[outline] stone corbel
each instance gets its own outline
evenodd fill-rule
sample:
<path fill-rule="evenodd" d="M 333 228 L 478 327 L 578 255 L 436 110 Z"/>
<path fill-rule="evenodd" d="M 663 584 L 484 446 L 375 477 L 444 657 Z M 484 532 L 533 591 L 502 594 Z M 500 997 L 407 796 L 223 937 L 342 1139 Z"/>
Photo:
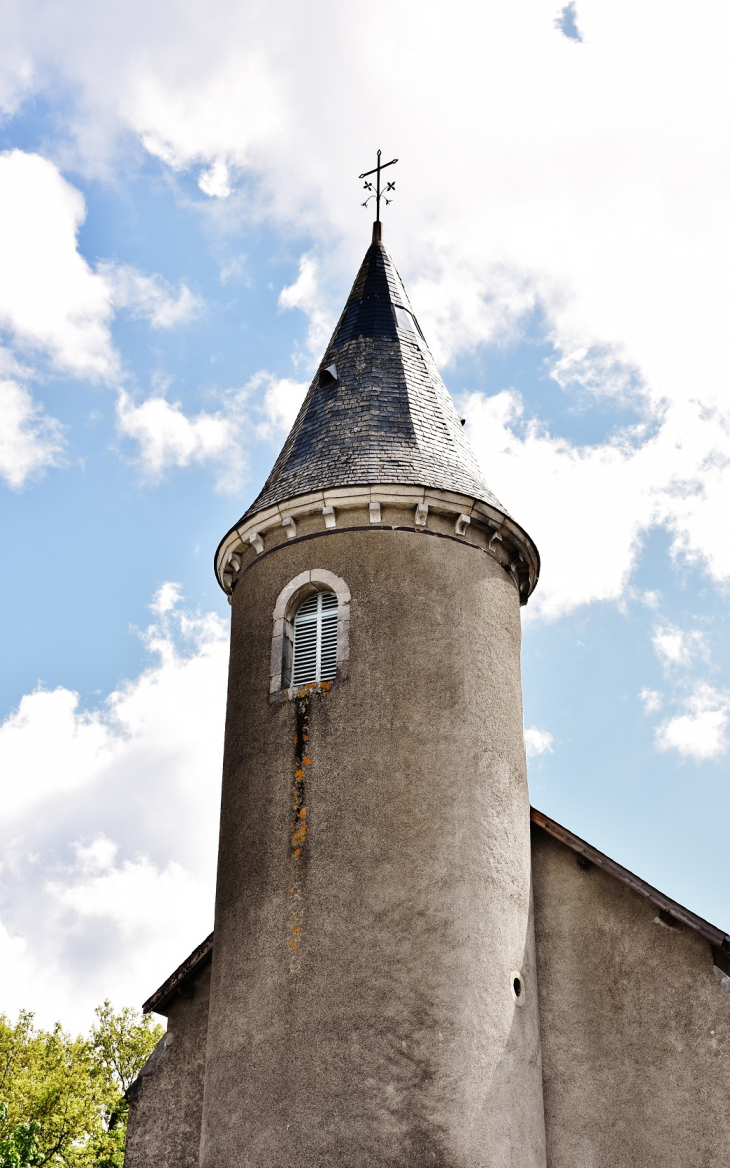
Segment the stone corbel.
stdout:
<path fill-rule="evenodd" d="M 369 504 L 369 517 L 370 523 L 377 524 L 381 524 L 381 505 L 379 501 L 371 500 Z"/>
<path fill-rule="evenodd" d="M 225 589 L 230 593 L 235 575 L 240 572 L 242 563 L 240 554 L 233 552 L 228 555 L 225 568 L 222 576 Z"/>
<path fill-rule="evenodd" d="M 428 510 L 428 505 L 422 502 L 421 502 L 416 505 L 415 512 L 415 525 L 425 528 L 427 524 Z"/>
<path fill-rule="evenodd" d="M 498 541 L 502 543 L 502 535 L 495 531 L 489 540 L 488 545 L 489 550 L 493 550 L 494 543 Z"/>
<path fill-rule="evenodd" d="M 466 528 L 471 522 L 470 517 L 463 513 L 457 517 L 455 524 L 455 535 L 462 536 L 466 534 Z"/>
<path fill-rule="evenodd" d="M 322 506 L 322 512 L 326 528 L 331 529 L 336 528 L 336 516 L 334 507 L 330 506 Z"/>
<path fill-rule="evenodd" d="M 255 531 L 249 534 L 248 539 L 249 544 L 253 547 L 257 554 L 261 554 L 264 550 L 264 545 L 262 537 L 258 531 Z"/>
<path fill-rule="evenodd" d="M 287 515 L 287 516 L 282 517 L 281 525 L 285 530 L 287 539 L 292 539 L 296 538 L 297 528 L 296 522 L 292 516 Z"/>

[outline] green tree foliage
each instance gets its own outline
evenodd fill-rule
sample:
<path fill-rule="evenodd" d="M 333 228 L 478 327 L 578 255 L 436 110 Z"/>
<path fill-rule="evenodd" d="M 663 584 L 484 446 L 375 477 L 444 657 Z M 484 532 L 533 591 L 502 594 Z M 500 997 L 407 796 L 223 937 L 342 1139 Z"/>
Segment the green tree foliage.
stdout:
<path fill-rule="evenodd" d="M 37 1120 L 26 1124 L 21 1123 L 13 1125 L 8 1118 L 8 1104 L 3 1102 L 0 1106 L 0 1168 L 31 1168 L 41 1162 L 41 1154 L 38 1148 L 38 1134 L 40 1126 Z"/>
<path fill-rule="evenodd" d="M 51 1032 L 35 1028 L 32 1013 L 21 1012 L 16 1024 L 0 1014 L 0 1168 L 43 1168 L 47 1165 L 71 1168 L 122 1168 L 128 1108 L 125 1093 L 164 1032 L 160 1025 L 128 1008 L 116 1014 L 108 1001 L 96 1009 L 97 1020 L 88 1037 L 73 1038 L 57 1024 Z"/>

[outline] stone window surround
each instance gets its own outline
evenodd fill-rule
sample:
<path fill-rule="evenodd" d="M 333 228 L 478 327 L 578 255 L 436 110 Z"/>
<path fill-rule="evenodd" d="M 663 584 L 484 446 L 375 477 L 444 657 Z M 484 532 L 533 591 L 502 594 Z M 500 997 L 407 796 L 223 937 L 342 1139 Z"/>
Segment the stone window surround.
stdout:
<path fill-rule="evenodd" d="M 242 566 L 242 553 L 253 550 L 257 556 L 265 551 L 267 533 L 283 529 L 288 540 L 297 539 L 297 520 L 303 516 L 320 515 L 323 531 L 348 526 L 348 511 L 362 509 L 369 512 L 369 523 L 387 526 L 387 513 L 389 506 L 412 509 L 414 530 L 429 528 L 429 512 L 447 519 L 453 526 L 453 537 L 480 546 L 510 573 L 518 589 L 521 603 L 525 604 L 537 582 L 540 564 L 537 549 L 525 531 L 507 515 L 486 503 L 450 492 L 401 484 L 392 485 L 378 484 L 373 486 L 349 487 L 313 492 L 266 509 L 231 530 L 221 543 L 216 556 L 216 573 L 221 587 L 231 596 L 233 584 Z"/>
<path fill-rule="evenodd" d="M 274 699 L 296 695 L 301 687 L 287 688 L 283 685 L 285 664 L 293 646 L 293 617 L 301 602 L 316 592 L 328 591 L 335 592 L 338 602 L 337 639 L 336 665 L 338 678 L 346 676 L 349 649 L 350 591 L 345 581 L 327 569 L 314 568 L 300 573 L 284 587 L 277 599 L 273 614 L 273 629 L 271 649 L 270 697 Z"/>

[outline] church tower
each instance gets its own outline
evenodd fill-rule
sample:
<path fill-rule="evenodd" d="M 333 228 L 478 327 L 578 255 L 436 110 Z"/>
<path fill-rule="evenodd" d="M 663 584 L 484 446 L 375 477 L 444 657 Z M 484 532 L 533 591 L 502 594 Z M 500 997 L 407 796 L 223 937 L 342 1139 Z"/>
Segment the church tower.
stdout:
<path fill-rule="evenodd" d="M 214 566 L 233 608 L 215 927 L 200 1158 L 202 1168 L 353 1168 L 450 1166 L 461 1168 L 544 1168 L 546 1162 L 530 872 L 530 820 L 523 739 L 520 664 L 520 610 L 536 584 L 540 562 L 535 545 L 486 486 L 377 225 L 347 303 L 291 432 L 260 495 L 219 545 Z"/>

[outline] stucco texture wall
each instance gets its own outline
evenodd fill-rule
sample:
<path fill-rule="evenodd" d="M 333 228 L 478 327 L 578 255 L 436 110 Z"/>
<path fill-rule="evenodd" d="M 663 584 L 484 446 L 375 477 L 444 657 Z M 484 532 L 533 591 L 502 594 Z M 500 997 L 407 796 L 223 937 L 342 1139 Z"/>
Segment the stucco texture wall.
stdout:
<path fill-rule="evenodd" d="M 166 1009 L 168 1025 L 161 1052 L 155 1052 L 130 1091 L 130 1110 L 124 1168 L 198 1168 L 211 967 L 209 960 L 197 974 L 186 981 L 183 996 L 175 996 Z"/>
<path fill-rule="evenodd" d="M 350 530 L 284 546 L 257 561 L 237 584 L 234 597 L 213 967 L 201 1163 L 206 1168 L 229 1168 L 233 1164 L 276 1167 L 399 1168 L 545 1168 L 544 1131 L 530 887 L 529 814 L 522 735 L 519 602 L 515 586 L 502 567 L 473 547 L 416 531 Z M 302 703 L 268 700 L 273 605 L 288 580 L 311 568 L 324 568 L 343 578 L 352 592 L 348 676 Z M 523 1005 L 512 997 L 512 971 L 524 975 Z"/>
<path fill-rule="evenodd" d="M 657 921 L 657 907 L 597 867 L 579 868 L 575 853 L 537 827 L 533 829 L 533 870 L 548 1159 L 549 1168 L 723 1168 L 730 1161 L 730 999 L 714 978 L 710 945 L 687 927 L 672 928 Z"/>

